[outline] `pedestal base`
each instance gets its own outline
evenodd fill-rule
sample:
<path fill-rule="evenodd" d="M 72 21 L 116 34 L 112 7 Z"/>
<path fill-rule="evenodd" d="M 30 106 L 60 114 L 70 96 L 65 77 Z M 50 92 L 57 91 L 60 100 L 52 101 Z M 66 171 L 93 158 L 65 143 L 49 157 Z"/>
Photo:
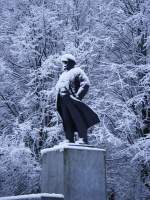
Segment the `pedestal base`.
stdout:
<path fill-rule="evenodd" d="M 106 200 L 106 191 L 105 168 L 105 151 L 101 149 L 96 148 L 87 146 L 75 145 L 69 145 L 62 146 L 55 146 L 54 148 L 46 149 L 42 151 L 42 163 L 41 184 L 41 188 L 42 192 L 64 194 L 65 200 Z"/>

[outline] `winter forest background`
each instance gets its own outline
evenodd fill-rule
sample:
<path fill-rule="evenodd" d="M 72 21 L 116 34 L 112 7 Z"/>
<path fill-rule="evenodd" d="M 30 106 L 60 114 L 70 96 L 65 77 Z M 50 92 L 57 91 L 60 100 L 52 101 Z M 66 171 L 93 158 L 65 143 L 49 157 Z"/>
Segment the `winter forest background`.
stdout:
<path fill-rule="evenodd" d="M 63 140 L 64 136 L 61 122 L 57 114 L 55 106 L 55 85 L 61 72 L 60 56 L 65 53 L 71 53 L 76 56 L 78 65 L 81 66 L 89 77 L 91 84 L 89 94 L 85 97 L 85 102 L 98 113 L 102 123 L 89 130 L 89 138 L 90 144 L 107 149 L 107 187 L 109 200 L 150 200 L 150 93 L 150 0 L 29 0 L 0 0 L 0 196 L 16 195 L 39 192 L 40 164 L 40 150 L 47 147 L 51 147 Z"/>

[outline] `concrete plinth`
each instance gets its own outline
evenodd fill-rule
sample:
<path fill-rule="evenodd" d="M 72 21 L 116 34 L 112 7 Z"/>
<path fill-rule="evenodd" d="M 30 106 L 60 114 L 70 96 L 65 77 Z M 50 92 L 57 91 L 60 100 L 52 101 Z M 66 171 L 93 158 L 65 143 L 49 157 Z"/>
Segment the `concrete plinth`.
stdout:
<path fill-rule="evenodd" d="M 106 200 L 106 191 L 105 168 L 105 151 L 97 148 L 86 146 L 65 145 L 67 146 L 58 146 L 50 149 L 46 149 L 42 151 L 42 163 L 41 184 L 41 188 L 42 192 L 51 193 L 55 193 L 64 194 L 64 199 L 67 200 Z"/>
<path fill-rule="evenodd" d="M 55 194 L 48 194 L 44 193 L 46 194 L 42 193 L 44 194 L 40 193 L 42 194 L 37 194 L 21 195 L 15 196 L 5 197 L 1 197 L 0 200 L 64 200 L 64 199 L 63 195 Z"/>

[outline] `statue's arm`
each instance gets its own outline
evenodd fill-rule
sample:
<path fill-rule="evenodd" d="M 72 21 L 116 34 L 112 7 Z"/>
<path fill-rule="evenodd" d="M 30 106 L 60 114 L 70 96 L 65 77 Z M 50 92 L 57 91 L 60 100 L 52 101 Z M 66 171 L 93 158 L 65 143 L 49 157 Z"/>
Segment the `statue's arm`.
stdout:
<path fill-rule="evenodd" d="M 80 73 L 78 77 L 79 82 L 79 86 L 78 90 L 76 94 L 76 97 L 81 100 L 82 100 L 87 93 L 89 89 L 90 83 L 90 82 L 87 76 L 84 71 L 80 69 Z"/>

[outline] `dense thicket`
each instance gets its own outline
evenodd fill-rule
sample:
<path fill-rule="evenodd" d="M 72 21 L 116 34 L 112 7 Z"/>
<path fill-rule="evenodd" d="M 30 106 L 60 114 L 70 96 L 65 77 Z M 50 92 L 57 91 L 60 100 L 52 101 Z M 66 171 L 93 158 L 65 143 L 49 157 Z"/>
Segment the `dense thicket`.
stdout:
<path fill-rule="evenodd" d="M 65 53 L 71 53 L 76 56 L 78 65 L 82 67 L 90 78 L 91 86 L 89 93 L 85 100 L 87 104 L 96 110 L 101 120 L 101 123 L 89 130 L 89 140 L 92 145 L 106 148 L 107 152 L 107 186 L 109 200 L 144 200 L 150 198 L 150 150 L 149 134 L 150 130 L 150 59 L 149 55 L 150 37 L 150 2 L 146 0 L 38 0 L 0 0 L 0 105 L 0 154 L 1 158 L 0 163 L 0 195 L 23 194 L 39 191 L 40 157 L 40 150 L 47 147 L 51 147 L 63 140 L 64 136 L 61 122 L 57 114 L 55 106 L 55 85 L 61 72 L 60 56 Z"/>

